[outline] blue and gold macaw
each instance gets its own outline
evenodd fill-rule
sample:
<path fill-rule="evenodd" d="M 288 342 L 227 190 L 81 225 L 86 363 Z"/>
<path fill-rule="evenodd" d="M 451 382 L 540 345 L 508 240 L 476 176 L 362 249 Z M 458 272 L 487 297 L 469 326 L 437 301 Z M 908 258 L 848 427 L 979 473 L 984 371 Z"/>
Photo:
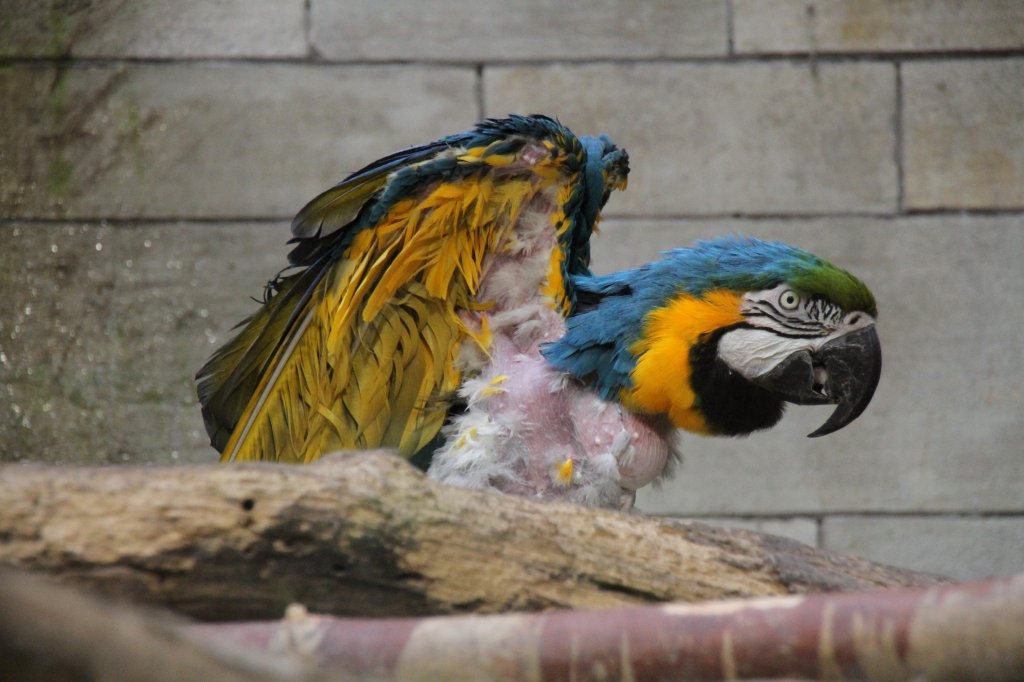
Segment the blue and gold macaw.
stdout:
<path fill-rule="evenodd" d="M 865 409 L 878 381 L 881 363 L 873 296 L 859 279 L 817 257 L 788 245 L 738 237 L 701 243 L 634 270 L 597 277 L 589 272 L 589 240 L 611 191 L 625 188 L 629 157 L 606 137 L 577 137 L 553 118 L 514 116 L 380 159 L 314 199 L 294 219 L 290 267 L 268 285 L 264 304 L 196 375 L 207 430 L 223 461 L 264 460 L 305 463 L 335 449 L 390 447 L 428 467 L 430 476 L 455 484 L 609 506 L 629 506 L 636 489 L 663 474 L 674 459 L 676 428 L 705 434 L 738 435 L 773 426 L 781 417 L 784 403 L 838 405 L 816 436 L 844 427 Z"/>

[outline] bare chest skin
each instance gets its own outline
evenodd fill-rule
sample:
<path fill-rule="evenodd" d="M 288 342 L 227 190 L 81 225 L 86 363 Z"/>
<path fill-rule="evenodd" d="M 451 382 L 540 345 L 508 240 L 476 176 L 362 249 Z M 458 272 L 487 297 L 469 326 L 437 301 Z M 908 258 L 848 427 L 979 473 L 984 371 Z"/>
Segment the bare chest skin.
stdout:
<path fill-rule="evenodd" d="M 662 422 L 633 415 L 617 404 L 600 400 L 591 389 L 551 368 L 539 352 L 540 345 L 564 335 L 564 319 L 537 295 L 547 276 L 554 232 L 547 223 L 549 212 L 537 205 L 523 214 L 516 226 L 516 242 L 507 253 L 492 258 L 478 298 L 492 304 L 485 312 L 463 314 L 463 320 L 471 330 L 481 330 L 485 316 L 492 337 L 486 355 L 467 342 L 460 360 L 466 378 L 460 391 L 469 408 L 446 428 L 446 445 L 436 452 L 428 474 L 435 479 L 455 485 L 579 503 L 591 506 L 631 508 L 636 490 L 661 476 L 674 458 L 672 429 Z"/>

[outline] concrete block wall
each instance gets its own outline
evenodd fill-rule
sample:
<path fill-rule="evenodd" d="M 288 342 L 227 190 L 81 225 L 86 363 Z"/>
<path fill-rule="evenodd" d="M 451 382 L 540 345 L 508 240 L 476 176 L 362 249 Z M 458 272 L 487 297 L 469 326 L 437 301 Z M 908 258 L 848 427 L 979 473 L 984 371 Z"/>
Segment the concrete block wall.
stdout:
<path fill-rule="evenodd" d="M 556 115 L 579 133 L 607 133 L 630 151 L 634 170 L 628 192 L 614 196 L 595 248 L 595 269 L 607 271 L 635 265 L 695 239 L 736 232 L 790 241 L 843 265 L 865 278 L 878 296 L 886 366 L 875 401 L 859 421 L 824 440 L 803 437 L 828 415 L 822 408 L 795 408 L 776 430 L 741 440 L 683 439 L 685 461 L 673 480 L 640 496 L 643 510 L 787 534 L 813 544 L 964 578 L 1024 570 L 1024 6 L 1019 0 L 846 0 L 651 0 L 647 2 L 403 0 L 41 0 L 0 2 L 0 458 L 94 463 L 212 461 L 193 394 L 191 375 L 252 309 L 263 284 L 283 264 L 288 219 L 311 196 L 381 154 L 468 127 L 483 116 L 539 112 Z"/>

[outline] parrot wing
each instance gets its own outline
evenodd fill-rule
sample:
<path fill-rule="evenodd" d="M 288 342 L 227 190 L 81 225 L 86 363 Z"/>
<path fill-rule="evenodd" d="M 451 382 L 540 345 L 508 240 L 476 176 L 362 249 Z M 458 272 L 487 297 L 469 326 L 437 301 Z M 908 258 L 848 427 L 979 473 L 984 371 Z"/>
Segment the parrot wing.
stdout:
<path fill-rule="evenodd" d="M 536 294 L 567 313 L 571 306 L 570 275 L 585 270 L 593 221 L 586 211 L 586 151 L 577 137 L 547 117 L 513 117 L 481 124 L 474 130 L 394 154 L 371 164 L 312 200 L 296 217 L 292 225 L 294 248 L 288 258 L 296 272 L 270 282 L 262 309 L 245 321 L 239 335 L 218 351 L 197 374 L 199 397 L 211 443 L 222 452 L 222 460 L 309 461 L 336 449 L 395 447 L 410 457 L 434 439 L 445 420 L 461 380 L 457 356 L 465 342 L 487 349 L 487 325 L 472 328 L 459 313 L 487 307 L 477 296 L 490 257 L 520 249 L 545 248 L 551 251 L 551 272 Z M 538 243 L 524 246 L 515 226 L 526 213 L 546 215 L 550 230 L 529 232 Z"/>

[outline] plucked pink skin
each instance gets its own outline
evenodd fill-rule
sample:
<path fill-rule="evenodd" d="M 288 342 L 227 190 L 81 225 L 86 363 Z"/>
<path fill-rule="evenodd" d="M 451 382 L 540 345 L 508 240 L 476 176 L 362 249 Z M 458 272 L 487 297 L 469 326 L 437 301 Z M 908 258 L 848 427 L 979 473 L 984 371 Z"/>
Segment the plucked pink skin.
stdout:
<path fill-rule="evenodd" d="M 495 382 L 493 394 L 475 404 L 474 424 L 484 417 L 501 426 L 501 434 L 488 444 L 488 453 L 496 460 L 511 465 L 512 476 L 502 472 L 487 477 L 484 485 L 440 474 L 441 468 L 431 468 L 431 474 L 443 480 L 472 487 L 487 487 L 509 493 L 608 507 L 630 508 L 636 490 L 661 476 L 672 457 L 672 429 L 660 420 L 633 415 L 618 404 L 601 400 L 590 388 L 552 368 L 540 354 L 539 345 L 564 333 L 562 317 L 549 309 L 544 314 L 543 331 L 523 344 L 515 343 L 515 327 L 495 333 L 490 350 L 490 364 L 480 379 L 488 382 L 504 374 L 505 379 Z M 560 467 L 571 457 L 574 475 L 570 481 L 559 475 Z"/>
<path fill-rule="evenodd" d="M 551 367 L 540 353 L 540 346 L 565 334 L 565 321 L 543 290 L 558 237 L 552 225 L 553 197 L 542 194 L 535 198 L 518 219 L 508 243 L 487 258 L 477 297 L 486 310 L 461 312 L 465 327 L 481 335 L 485 321 L 493 337 L 484 352 L 472 340 L 464 343 L 459 362 L 464 379 L 460 394 L 469 406 L 445 428 L 446 444 L 434 454 L 428 475 L 440 481 L 469 488 L 486 489 L 595 506 L 629 508 L 637 489 L 664 474 L 673 457 L 673 430 L 664 418 L 648 418 L 630 414 L 619 404 L 601 400 L 593 390 Z"/>
<path fill-rule="evenodd" d="M 525 474 L 529 489 L 508 491 L 523 494 L 537 494 L 549 499 L 572 498 L 579 485 L 599 485 L 604 458 L 614 457 L 618 486 L 628 494 L 656 479 L 665 468 L 670 450 L 664 434 L 654 429 L 648 420 L 642 420 L 618 405 L 601 400 L 574 380 L 566 380 L 543 359 L 536 348 L 523 355 L 502 347 L 512 344 L 497 343 L 495 362 L 497 373 L 506 373 L 509 378 L 502 385 L 507 391 L 491 400 L 494 410 L 514 409 L 525 415 L 519 436 L 523 444 L 532 454 Z M 557 468 L 569 457 L 573 458 L 575 477 L 583 480 L 567 486 L 558 482 Z"/>

